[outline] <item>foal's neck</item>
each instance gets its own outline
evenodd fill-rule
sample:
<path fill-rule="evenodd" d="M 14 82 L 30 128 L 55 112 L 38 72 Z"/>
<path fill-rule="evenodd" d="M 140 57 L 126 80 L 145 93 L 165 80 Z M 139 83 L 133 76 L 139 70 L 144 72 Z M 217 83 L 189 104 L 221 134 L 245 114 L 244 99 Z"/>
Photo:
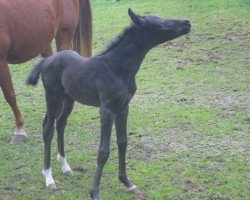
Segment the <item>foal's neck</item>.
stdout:
<path fill-rule="evenodd" d="M 131 78 L 135 76 L 138 71 L 143 60 L 147 53 L 150 49 L 149 44 L 149 39 L 146 33 L 138 28 L 137 28 L 133 26 L 124 31 L 124 34 L 117 39 L 118 40 L 112 43 L 105 53 L 104 51 L 104 55 L 109 61 L 110 59 L 109 64 L 111 68 L 115 70 L 117 73 L 121 73 L 125 76 L 129 76 L 129 78 Z"/>

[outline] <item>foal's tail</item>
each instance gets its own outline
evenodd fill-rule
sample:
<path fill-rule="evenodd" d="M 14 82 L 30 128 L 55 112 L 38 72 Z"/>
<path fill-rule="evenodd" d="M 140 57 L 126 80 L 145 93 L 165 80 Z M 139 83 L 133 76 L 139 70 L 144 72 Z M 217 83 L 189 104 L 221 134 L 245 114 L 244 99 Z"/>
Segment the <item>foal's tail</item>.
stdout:
<path fill-rule="evenodd" d="M 85 57 L 90 57 L 92 54 L 92 13 L 91 9 L 90 0 L 79 0 L 79 19 L 78 24 L 76 28 L 75 34 L 73 40 L 73 50 L 78 52 L 81 55 Z"/>
<path fill-rule="evenodd" d="M 38 64 L 36 64 L 29 76 L 26 82 L 27 84 L 35 86 L 36 85 L 37 85 L 41 71 L 43 64 L 46 60 L 46 58 L 44 58 L 40 60 Z"/>

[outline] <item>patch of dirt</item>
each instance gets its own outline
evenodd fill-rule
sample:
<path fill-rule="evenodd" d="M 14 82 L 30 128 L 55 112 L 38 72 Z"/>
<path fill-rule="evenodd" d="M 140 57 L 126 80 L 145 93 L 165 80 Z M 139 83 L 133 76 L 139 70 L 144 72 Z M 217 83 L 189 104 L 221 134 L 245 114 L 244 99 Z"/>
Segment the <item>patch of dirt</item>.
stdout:
<path fill-rule="evenodd" d="M 224 37 L 223 39 L 229 41 L 235 41 L 239 40 L 244 39 L 249 35 L 250 35 L 250 32 L 243 34 L 238 35 L 240 34 L 236 34 L 232 33 L 225 36 Z"/>
<path fill-rule="evenodd" d="M 134 158 L 139 161 L 139 160 L 144 161 L 150 162 L 154 162 L 154 160 L 163 158 L 167 155 L 171 155 L 171 149 L 176 148 L 177 148 L 182 151 L 186 151 L 189 147 L 187 144 L 183 144 L 174 138 L 178 138 L 178 135 L 184 136 L 186 137 L 191 134 L 188 129 L 190 129 L 187 127 L 193 126 L 190 124 L 179 124 L 181 125 L 176 125 L 176 127 L 171 129 L 166 130 L 166 134 L 165 132 L 161 137 L 157 136 L 144 136 L 140 134 L 133 133 L 130 137 L 136 137 L 137 141 L 134 139 L 129 140 L 134 143 L 136 144 L 130 144 L 130 148 L 127 152 L 129 158 L 133 157 Z"/>
<path fill-rule="evenodd" d="M 176 40 L 175 42 L 175 40 L 167 42 L 159 46 L 158 48 L 164 48 L 165 50 L 169 50 L 174 49 L 180 52 L 181 52 L 191 44 L 194 42 L 190 39 L 190 36 L 186 36 L 186 40 Z"/>
<path fill-rule="evenodd" d="M 206 34 L 191 34 L 191 37 L 194 39 L 202 41 L 202 42 L 207 41 L 215 40 L 217 38 L 212 34 L 208 34 L 210 33 Z"/>
<path fill-rule="evenodd" d="M 149 199 L 147 195 L 142 191 L 141 191 L 137 188 L 133 191 L 136 195 L 136 200 L 148 200 Z"/>
<path fill-rule="evenodd" d="M 236 41 L 240 39 L 240 36 L 231 34 L 227 35 L 224 37 L 224 40 L 232 41 Z"/>
<path fill-rule="evenodd" d="M 187 141 L 189 143 L 182 143 L 178 142 L 173 144 L 175 144 L 174 149 L 176 149 L 176 152 L 171 154 L 172 156 L 176 156 L 180 155 L 184 152 L 192 151 L 193 152 L 197 151 L 202 152 L 210 152 L 211 149 L 211 151 L 213 156 L 215 156 L 219 158 L 221 155 L 222 150 L 226 150 L 227 151 L 231 153 L 229 154 L 243 154 L 250 151 L 250 143 L 244 140 L 237 140 L 230 138 L 225 137 L 220 140 L 216 142 L 211 142 L 207 141 L 205 142 L 198 140 L 195 139 Z M 217 162 L 224 162 L 224 160 L 222 160 L 218 159 Z M 212 158 L 208 156 L 207 159 L 208 159 Z"/>
<path fill-rule="evenodd" d="M 223 55 L 217 48 L 214 48 L 210 49 L 207 53 L 207 55 L 210 61 L 213 60 L 211 61 L 215 60 L 218 60 L 225 59 L 225 55 Z"/>
<path fill-rule="evenodd" d="M 188 191 L 197 192 L 204 192 L 205 189 L 204 188 L 200 188 L 194 181 L 195 180 L 186 180 L 185 183 L 185 187 L 184 192 L 190 192 Z"/>
<path fill-rule="evenodd" d="M 150 93 L 136 93 L 133 98 L 132 101 L 135 102 L 145 102 L 146 99 L 148 99 L 148 95 L 146 95 Z M 139 105 L 141 105 L 140 103 Z"/>
<path fill-rule="evenodd" d="M 195 94 L 193 94 L 189 96 L 184 96 L 177 99 L 172 98 L 170 97 L 166 97 L 165 94 L 158 94 L 157 96 L 159 100 L 159 102 L 162 102 L 162 100 L 166 101 L 174 105 L 186 104 L 187 105 L 215 105 L 221 107 L 222 110 L 230 111 L 245 110 L 249 108 L 250 106 L 250 91 L 246 90 L 233 89 L 223 90 L 214 90 L 204 91 L 203 88 L 198 88 L 198 86 L 195 90 Z M 137 101 L 142 101 L 143 99 L 143 95 L 142 95 L 137 96 L 136 94 L 135 99 Z M 219 71 L 214 72 L 219 74 L 223 73 L 224 72 Z M 157 100 L 154 102 L 158 102 Z"/>
<path fill-rule="evenodd" d="M 177 63 L 182 64 L 192 64 L 196 61 L 194 59 L 190 58 L 182 58 L 178 60 Z"/>
<path fill-rule="evenodd" d="M 245 140 L 237 140 L 234 138 L 230 138 L 226 136 L 221 139 L 217 141 L 203 141 L 194 135 L 196 134 L 189 131 L 189 128 L 180 128 L 176 127 L 171 129 L 167 129 L 165 133 L 166 137 L 162 136 L 161 138 L 157 137 L 149 136 L 142 136 L 138 137 L 139 142 L 136 144 L 131 144 L 132 148 L 127 151 L 129 159 L 132 157 L 139 161 L 154 162 L 155 159 L 163 158 L 167 155 L 172 157 L 181 156 L 183 152 L 202 152 L 206 154 L 211 151 L 212 155 L 215 156 L 220 157 L 222 151 L 226 151 L 232 154 L 244 154 L 250 151 L 250 143 Z M 185 137 L 186 139 L 182 140 L 178 140 L 178 138 L 182 138 Z M 219 160 L 217 162 L 225 162 Z M 135 135 L 130 136 L 135 138 Z M 208 155 L 207 159 L 210 159 Z"/>
<path fill-rule="evenodd" d="M 156 159 L 163 156 L 167 155 L 168 151 L 168 146 L 169 144 L 167 142 L 156 137 L 138 135 L 137 134 L 135 135 L 130 136 L 132 137 L 136 137 L 137 141 L 134 142 L 137 144 L 131 144 L 132 148 L 127 151 L 128 155 L 128 157 L 135 157 L 136 160 L 141 160 L 145 161 L 152 162 Z M 135 140 L 135 139 L 131 140 L 130 139 L 131 142 Z"/>
<path fill-rule="evenodd" d="M 193 104 L 194 102 L 194 100 L 192 99 L 185 98 L 181 98 L 176 101 L 180 104 Z"/>
<path fill-rule="evenodd" d="M 215 48 L 207 49 L 199 49 L 199 52 L 207 56 L 204 58 L 182 58 L 177 60 L 177 62 L 180 66 L 181 63 L 181 67 L 177 68 L 177 70 L 182 69 L 183 69 L 182 65 L 194 64 L 198 66 L 199 65 L 203 65 L 205 68 L 207 64 L 212 62 L 214 63 L 218 63 L 219 60 L 223 60 L 227 57 L 221 53 L 217 47 L 213 47 Z"/>
<path fill-rule="evenodd" d="M 19 175 L 12 176 L 12 179 L 13 181 L 24 182 L 26 181 L 28 175 L 26 174 L 17 174 Z"/>
<path fill-rule="evenodd" d="M 88 171 L 88 169 L 79 167 L 76 167 L 72 169 L 74 172 L 85 173 L 89 172 Z"/>
<path fill-rule="evenodd" d="M 15 189 L 12 188 L 7 186 L 5 187 L 4 188 L 5 191 L 11 191 Z"/>
<path fill-rule="evenodd" d="M 200 95 L 198 96 L 194 99 L 194 103 L 197 105 L 207 104 L 214 105 L 219 105 L 224 110 L 232 111 L 239 110 L 247 110 L 245 109 L 249 108 L 250 102 L 249 95 L 250 97 L 250 92 L 246 91 L 240 91 L 236 89 L 228 89 L 230 90 L 217 91 L 213 90 L 215 91 L 210 92 L 209 96 Z M 199 93 L 202 94 L 202 93 L 203 92 Z"/>
<path fill-rule="evenodd" d="M 222 141 L 223 141 L 224 145 L 221 146 L 225 148 L 224 149 L 229 151 L 232 154 L 241 154 L 247 152 L 249 152 L 250 150 L 250 142 L 245 140 L 237 140 L 237 141 L 233 139 L 226 137 L 224 137 Z"/>

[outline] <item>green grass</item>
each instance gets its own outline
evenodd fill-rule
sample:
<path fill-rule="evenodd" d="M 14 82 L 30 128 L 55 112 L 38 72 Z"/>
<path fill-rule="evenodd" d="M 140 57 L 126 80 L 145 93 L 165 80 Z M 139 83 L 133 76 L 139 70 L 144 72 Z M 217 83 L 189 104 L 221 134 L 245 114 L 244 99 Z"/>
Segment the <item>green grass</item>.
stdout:
<path fill-rule="evenodd" d="M 249 82 L 250 72 L 249 68 L 250 38 L 250 0 L 212 0 L 208 1 L 188 0 L 159 0 L 155 1 L 137 0 L 122 0 L 116 4 L 109 0 L 92 0 L 94 32 L 93 50 L 95 54 L 101 51 L 110 40 L 130 24 L 126 11 L 129 7 L 140 14 L 156 14 L 162 17 L 171 18 L 189 18 L 193 26 L 191 34 L 159 46 L 148 54 L 137 76 L 138 90 L 130 105 L 130 112 L 128 125 L 129 139 L 129 144 L 127 156 L 127 169 L 130 179 L 140 188 L 140 193 L 127 193 L 119 182 L 117 176 L 117 150 L 114 133 L 111 144 L 111 155 L 105 167 L 101 183 L 101 199 L 114 200 L 150 199 L 154 200 L 219 199 L 249 199 L 249 125 L 250 117 L 249 106 L 250 86 Z M 27 121 L 26 129 L 30 139 L 25 143 L 18 145 L 10 145 L 9 142 L 15 128 L 13 115 L 1 92 L 0 93 L 0 200 L 21 199 L 89 199 L 89 193 L 94 175 L 99 139 L 99 126 L 98 109 L 77 104 L 70 117 L 66 132 L 66 153 L 69 164 L 75 171 L 74 177 L 63 176 L 59 164 L 56 160 L 56 140 L 53 141 L 52 156 L 52 168 L 54 177 L 57 182 L 57 189 L 53 191 L 46 189 L 41 171 L 43 164 L 43 145 L 41 125 L 45 111 L 44 91 L 41 83 L 34 89 L 23 84 L 35 61 L 31 61 L 26 63 L 10 67 L 19 105 Z"/>

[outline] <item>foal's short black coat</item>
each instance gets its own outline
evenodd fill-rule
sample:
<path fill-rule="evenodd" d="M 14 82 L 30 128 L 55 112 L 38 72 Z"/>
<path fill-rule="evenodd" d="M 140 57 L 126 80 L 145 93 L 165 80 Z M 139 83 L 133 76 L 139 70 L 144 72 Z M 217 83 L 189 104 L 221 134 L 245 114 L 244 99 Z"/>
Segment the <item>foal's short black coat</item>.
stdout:
<path fill-rule="evenodd" d="M 135 76 L 147 52 L 158 44 L 162 43 L 188 33 L 191 26 L 189 21 L 185 20 L 168 20 L 153 16 L 140 16 L 134 13 L 129 8 L 129 15 L 134 23 L 120 36 L 101 54 L 88 59 L 84 58 L 72 51 L 66 51 L 60 52 L 46 59 L 41 60 L 35 67 L 28 80 L 29 84 L 35 85 L 39 78 L 41 72 L 42 79 L 46 94 L 47 110 L 43 125 L 43 135 L 45 146 L 45 155 L 44 170 L 50 169 L 50 147 L 54 129 L 54 123 L 56 119 L 56 127 L 58 135 L 58 153 L 63 159 L 65 158 L 63 137 L 67 119 L 73 109 L 74 100 L 86 105 L 100 107 L 101 135 L 99 150 L 97 160 L 97 166 L 96 173 L 91 192 L 92 199 L 99 199 L 99 186 L 102 170 L 109 156 L 110 150 L 110 141 L 112 125 L 115 122 L 119 155 L 119 178 L 129 190 L 136 188 L 127 178 L 125 163 L 125 156 L 127 144 L 127 127 L 128 105 L 136 90 Z"/>

